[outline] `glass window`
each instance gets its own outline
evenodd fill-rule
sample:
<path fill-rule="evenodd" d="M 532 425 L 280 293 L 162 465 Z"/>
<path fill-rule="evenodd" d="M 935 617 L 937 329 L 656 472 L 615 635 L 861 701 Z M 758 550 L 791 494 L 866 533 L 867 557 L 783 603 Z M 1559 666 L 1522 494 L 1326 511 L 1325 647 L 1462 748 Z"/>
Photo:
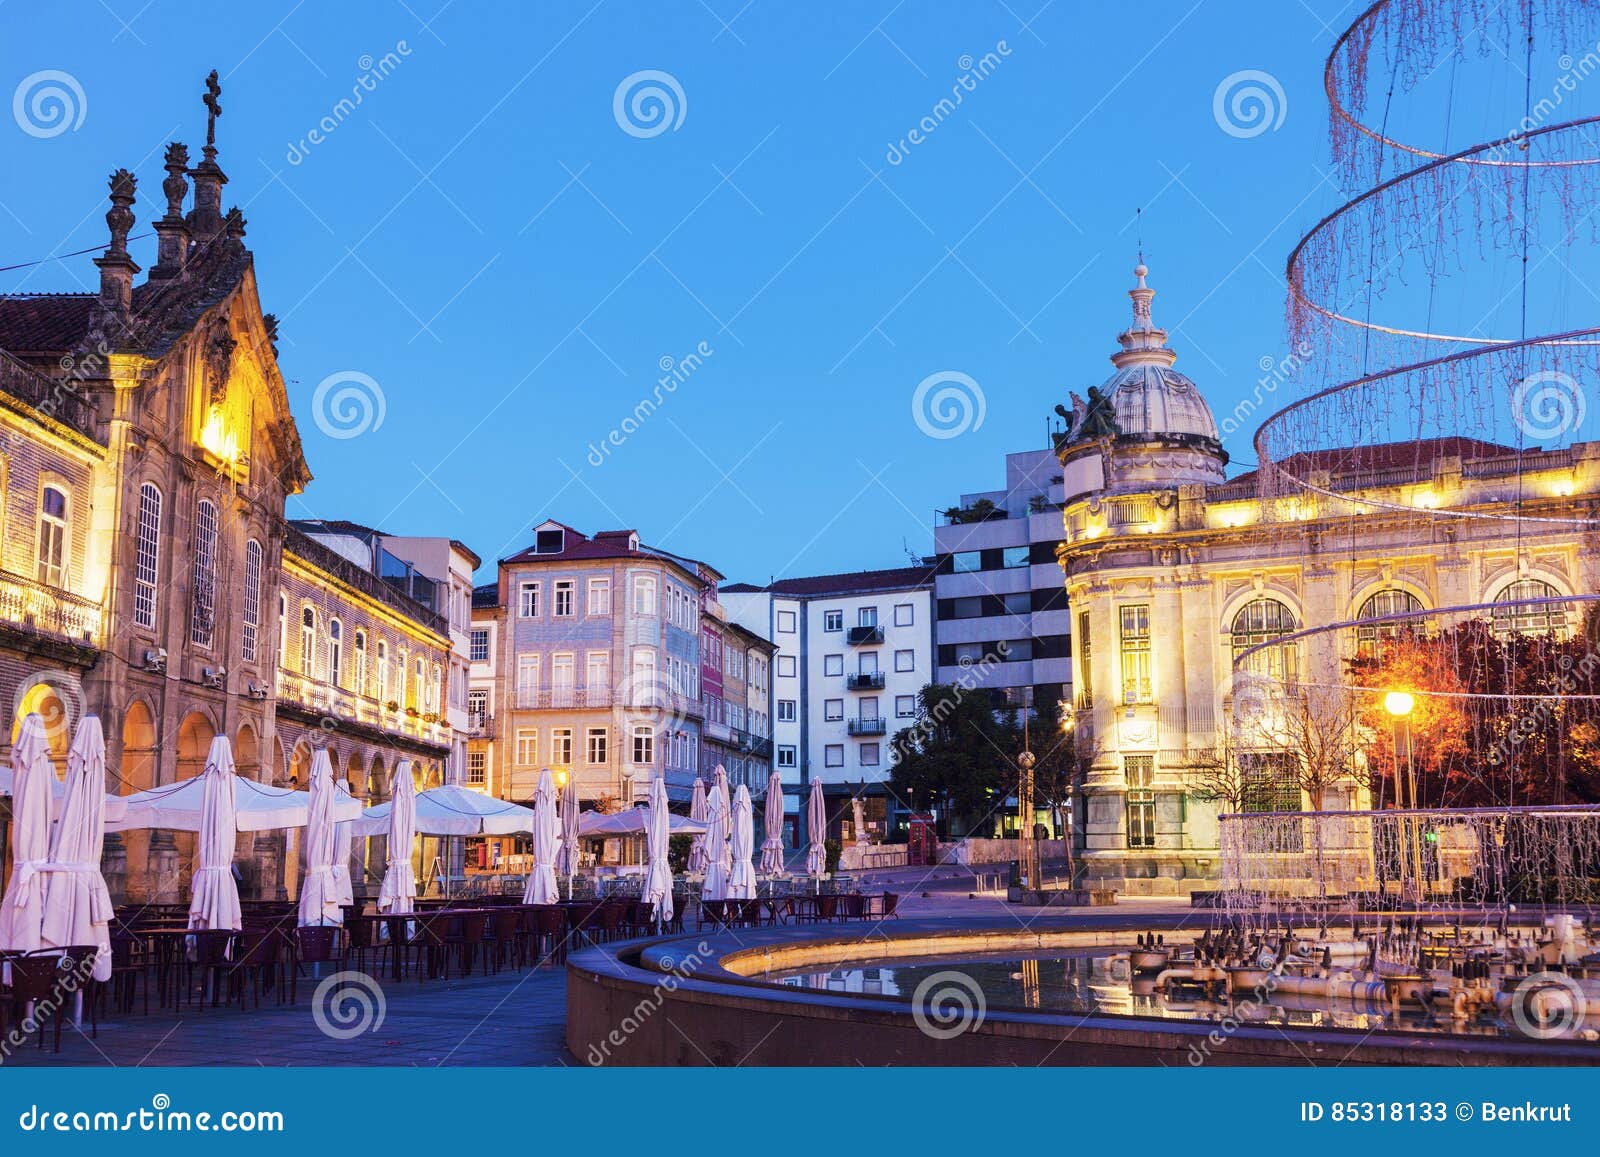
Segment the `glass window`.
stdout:
<path fill-rule="evenodd" d="M 524 654 L 517 657 L 517 702 L 519 707 L 532 708 L 537 706 L 537 693 L 539 689 L 540 656 L 536 654 Z"/>
<path fill-rule="evenodd" d="M 134 606 L 134 620 L 136 625 L 152 629 L 155 624 L 155 613 L 162 503 L 162 492 L 152 483 L 144 483 L 140 489 L 136 551 Z"/>
<path fill-rule="evenodd" d="M 951 568 L 953 572 L 958 573 L 976 572 L 981 570 L 981 552 L 975 551 L 953 553 L 951 557 Z"/>
<path fill-rule="evenodd" d="M 641 616 L 655 616 L 657 612 L 657 582 L 653 575 L 636 575 L 633 580 L 633 614 Z"/>
<path fill-rule="evenodd" d="M 777 631 L 781 633 L 794 633 L 796 629 L 796 613 L 792 611 L 779 611 L 776 616 L 777 624 Z"/>
<path fill-rule="evenodd" d="M 897 718 L 909 718 L 916 716 L 916 695 L 896 695 L 895 700 L 895 710 Z"/>
<path fill-rule="evenodd" d="M 481 749 L 467 751 L 466 774 L 466 781 L 469 785 L 480 786 L 486 784 L 487 772 L 487 753 Z"/>
<path fill-rule="evenodd" d="M 858 608 L 858 626 L 865 628 L 876 627 L 878 622 L 876 606 L 863 606 Z"/>
<path fill-rule="evenodd" d="M 1124 756 L 1124 770 L 1127 787 L 1127 847 L 1132 848 L 1150 848 L 1156 845 L 1154 793 L 1152 789 L 1154 772 L 1154 757 L 1149 755 Z"/>
<path fill-rule="evenodd" d="M 831 744 L 825 746 L 825 758 L 824 765 L 828 768 L 838 768 L 844 766 L 844 748 L 842 744 Z"/>
<path fill-rule="evenodd" d="M 777 703 L 777 720 L 791 722 L 796 720 L 796 700 L 779 699 Z"/>
<path fill-rule="evenodd" d="M 824 674 L 830 676 L 843 675 L 843 654 L 838 654 L 824 655 Z"/>
<path fill-rule="evenodd" d="M 485 629 L 475 629 L 471 632 L 470 641 L 470 661 L 475 662 L 487 662 L 489 658 L 489 631 Z"/>
<path fill-rule="evenodd" d="M 654 730 L 649 724 L 636 724 L 632 731 L 632 743 L 631 762 L 635 765 L 646 766 L 654 764 Z"/>
<path fill-rule="evenodd" d="M 1542 635 L 1547 633 L 1564 634 L 1568 624 L 1568 606 L 1564 603 L 1530 603 L 1525 600 L 1560 598 L 1560 592 L 1550 584 L 1539 580 L 1527 579 L 1515 582 L 1503 589 L 1493 600 L 1497 604 L 1492 611 L 1492 626 L 1496 634 L 1502 637 L 1514 634 Z"/>
<path fill-rule="evenodd" d="M 781 677 L 794 677 L 796 673 L 796 661 L 793 655 L 779 655 L 777 659 L 777 674 Z"/>
<path fill-rule="evenodd" d="M 550 751 L 551 762 L 563 766 L 569 766 L 573 761 L 573 733 L 571 728 L 552 728 L 550 734 L 551 753 Z"/>
<path fill-rule="evenodd" d="M 308 677 L 315 677 L 314 669 L 317 615 L 313 607 L 305 606 L 302 610 L 302 624 L 300 648 L 300 672 Z"/>
<path fill-rule="evenodd" d="M 536 764 L 538 756 L 537 729 L 525 728 L 518 728 L 515 734 L 515 742 L 514 759 L 517 766 L 522 767 L 530 767 Z"/>
<path fill-rule="evenodd" d="M 595 577 L 589 579 L 587 585 L 587 614 L 591 616 L 608 616 L 611 612 L 611 586 L 609 577 Z"/>
<path fill-rule="evenodd" d="M 591 765 L 605 765 L 608 760 L 608 729 L 604 727 L 592 727 L 587 730 L 586 741 L 586 751 L 587 763 Z"/>
<path fill-rule="evenodd" d="M 880 762 L 880 745 L 876 742 L 860 744 L 860 765 L 866 767 L 878 766 Z"/>
<path fill-rule="evenodd" d="M 827 632 L 837 632 L 842 630 L 843 624 L 843 610 L 826 610 L 824 614 L 823 630 Z"/>
<path fill-rule="evenodd" d="M 538 617 L 541 587 L 540 581 L 526 581 L 520 584 L 519 605 L 519 616 L 523 618 L 531 618 Z"/>
<path fill-rule="evenodd" d="M 201 646 L 210 647 L 214 630 L 216 561 L 218 526 L 216 506 L 207 500 L 201 500 L 197 505 L 194 531 L 191 642 Z"/>
<path fill-rule="evenodd" d="M 1297 630 L 1297 623 L 1293 614 L 1284 604 L 1274 599 L 1264 598 L 1249 602 L 1236 614 L 1231 626 L 1231 648 L 1235 663 L 1252 648 L 1272 641 Z M 1267 648 L 1250 656 L 1247 665 L 1252 672 L 1285 682 L 1295 682 L 1298 676 L 1297 647 L 1292 641 Z"/>
<path fill-rule="evenodd" d="M 776 748 L 777 766 L 781 768 L 794 768 L 797 764 L 796 748 L 791 745 L 781 745 Z"/>
<path fill-rule="evenodd" d="M 1077 625 L 1078 645 L 1078 675 L 1081 692 L 1081 704 L 1083 708 L 1093 707 L 1093 669 L 1091 659 L 1091 640 L 1089 611 L 1079 612 Z"/>
<path fill-rule="evenodd" d="M 844 717 L 844 705 L 842 699 L 826 699 L 824 706 L 824 717 L 826 721 L 841 721 Z"/>
<path fill-rule="evenodd" d="M 1017 592 L 1004 595 L 1002 599 L 1004 609 L 1007 614 L 1016 615 L 1026 615 L 1031 613 L 1032 607 L 1032 598 L 1030 592 Z"/>
<path fill-rule="evenodd" d="M 901 627 L 914 625 L 915 619 L 915 609 L 913 603 L 895 604 L 894 611 L 894 626 Z"/>
<path fill-rule="evenodd" d="M 910 672 L 915 670 L 915 655 L 914 650 L 909 649 L 895 650 L 894 659 L 894 669 L 898 672 Z"/>
<path fill-rule="evenodd" d="M 364 695 L 368 693 L 368 677 L 367 634 L 363 629 L 356 629 L 353 642 L 354 652 L 353 689 L 358 693 Z"/>
<path fill-rule="evenodd" d="M 1120 632 L 1123 690 L 1123 703 L 1128 704 L 1150 703 L 1153 699 L 1149 605 L 1129 605 L 1120 608 Z"/>
<path fill-rule="evenodd" d="M 553 616 L 558 617 L 573 617 L 575 609 L 575 580 L 556 580 L 553 587 Z"/>
<path fill-rule="evenodd" d="M 253 539 L 246 542 L 241 643 L 241 658 L 247 662 L 255 662 L 257 655 L 260 621 L 260 605 L 263 553 L 260 543 Z"/>
<path fill-rule="evenodd" d="M 343 672 L 343 645 L 342 622 L 336 618 L 329 621 L 329 679 L 336 685 L 340 685 Z"/>
<path fill-rule="evenodd" d="M 37 578 L 40 583 L 57 587 L 65 587 L 67 572 L 68 502 L 65 490 L 52 484 L 42 488 L 39 512 Z"/>
<path fill-rule="evenodd" d="M 1356 617 L 1364 621 L 1423 611 L 1421 601 L 1406 590 L 1390 589 L 1377 592 L 1364 601 Z M 1407 633 L 1423 629 L 1425 620 L 1418 618 L 1388 622 L 1362 623 L 1355 628 L 1358 654 L 1367 655 L 1376 654 L 1383 642 Z"/>
<path fill-rule="evenodd" d="M 1008 569 L 1030 566 L 1030 548 L 1026 546 L 1005 547 L 1002 552 L 1002 566 Z"/>

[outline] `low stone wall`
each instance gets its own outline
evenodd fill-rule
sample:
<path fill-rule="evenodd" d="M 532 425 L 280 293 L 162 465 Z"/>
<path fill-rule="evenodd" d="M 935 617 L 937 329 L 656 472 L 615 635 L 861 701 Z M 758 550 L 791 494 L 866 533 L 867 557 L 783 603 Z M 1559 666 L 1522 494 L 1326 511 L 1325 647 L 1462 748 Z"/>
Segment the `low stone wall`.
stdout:
<path fill-rule="evenodd" d="M 908 866 L 908 847 L 904 845 L 862 845 L 848 844 L 841 848 L 839 864 L 840 871 L 856 871 Z"/>
<path fill-rule="evenodd" d="M 965 866 L 1011 862 L 1018 858 L 1018 840 L 968 838 L 960 841 L 944 852 L 943 862 L 961 864 Z M 1056 839 L 1037 841 L 1036 846 L 1040 860 L 1065 859 L 1069 853 L 1065 840 Z"/>

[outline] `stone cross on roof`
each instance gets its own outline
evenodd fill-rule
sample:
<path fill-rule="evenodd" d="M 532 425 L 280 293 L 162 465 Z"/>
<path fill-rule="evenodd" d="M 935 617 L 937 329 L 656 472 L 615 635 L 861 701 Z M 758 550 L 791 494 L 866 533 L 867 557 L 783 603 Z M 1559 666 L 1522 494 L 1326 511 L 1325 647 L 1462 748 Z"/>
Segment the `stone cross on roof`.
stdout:
<path fill-rule="evenodd" d="M 207 146 L 215 146 L 215 122 L 222 112 L 219 98 L 221 91 L 217 70 L 212 70 L 206 80 L 206 92 L 203 97 L 203 102 L 208 111 Z"/>

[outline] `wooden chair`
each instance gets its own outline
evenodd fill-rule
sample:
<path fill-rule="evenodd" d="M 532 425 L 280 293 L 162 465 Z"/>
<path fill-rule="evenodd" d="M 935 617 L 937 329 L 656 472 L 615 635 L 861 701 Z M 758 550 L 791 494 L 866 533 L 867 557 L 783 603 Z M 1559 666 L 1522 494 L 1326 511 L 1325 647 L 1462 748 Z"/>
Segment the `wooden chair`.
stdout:
<path fill-rule="evenodd" d="M 209 989 L 213 1006 L 220 1003 L 221 983 L 227 976 L 232 966 L 232 953 L 238 934 L 232 930 L 202 929 L 192 932 L 193 959 L 185 962 L 185 984 L 191 1005 L 195 1003 L 195 983 L 197 976 L 199 982 L 200 1008 L 204 1007 L 206 994 Z"/>
<path fill-rule="evenodd" d="M 345 959 L 341 940 L 342 928 L 333 926 L 307 926 L 294 929 L 290 966 L 290 1003 L 296 1003 L 299 976 L 302 965 L 320 966 L 326 964 L 336 965 L 338 971 L 344 967 Z"/>
<path fill-rule="evenodd" d="M 560 964 L 566 960 L 570 935 L 568 911 L 557 905 L 543 905 L 532 908 L 533 918 L 532 929 L 537 939 L 536 950 L 540 953 L 539 963 L 551 962 Z"/>

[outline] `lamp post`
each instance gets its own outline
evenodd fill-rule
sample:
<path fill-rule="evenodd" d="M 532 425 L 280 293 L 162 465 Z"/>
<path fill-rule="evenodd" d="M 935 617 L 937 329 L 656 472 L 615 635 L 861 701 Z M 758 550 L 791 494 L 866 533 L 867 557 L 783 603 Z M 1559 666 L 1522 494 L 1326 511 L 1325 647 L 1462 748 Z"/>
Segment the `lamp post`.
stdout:
<path fill-rule="evenodd" d="M 1033 821 L 1034 770 L 1036 758 L 1030 747 L 1029 711 L 1031 707 L 1032 695 L 1029 687 L 1023 710 L 1024 727 L 1023 748 L 1017 759 L 1019 774 L 1018 790 L 1019 830 L 1019 882 L 1024 890 L 1036 890 L 1040 888 L 1037 846 L 1034 838 Z"/>
<path fill-rule="evenodd" d="M 1415 707 L 1415 696 L 1403 690 L 1391 690 L 1384 695 L 1383 705 L 1393 722 L 1393 736 L 1395 756 L 1395 775 L 1397 802 L 1403 810 L 1409 809 L 1413 814 L 1419 808 L 1411 717 Z M 1418 818 L 1414 814 L 1402 819 L 1400 830 L 1402 855 L 1411 861 L 1412 874 L 1409 882 L 1402 890 L 1402 895 L 1414 900 L 1420 899 L 1422 884 L 1422 865 L 1418 834 L 1414 826 Z M 1400 752 L 1403 741 L 1406 761 L 1406 774 L 1403 780 L 1400 767 Z M 1410 828 L 1409 851 L 1405 846 Z"/>

